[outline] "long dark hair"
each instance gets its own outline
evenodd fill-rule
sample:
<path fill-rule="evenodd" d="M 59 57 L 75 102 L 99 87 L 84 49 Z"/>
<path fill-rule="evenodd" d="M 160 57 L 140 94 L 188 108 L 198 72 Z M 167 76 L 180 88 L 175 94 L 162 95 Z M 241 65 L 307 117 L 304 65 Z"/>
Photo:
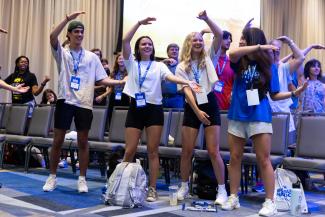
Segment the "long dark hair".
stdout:
<path fill-rule="evenodd" d="M 113 71 L 110 75 L 111 78 L 115 79 L 116 74 L 118 71 L 122 72 L 122 80 L 126 75 L 127 77 L 127 71 L 125 66 L 123 71 L 121 71 L 119 70 L 118 59 L 121 55 L 122 57 L 122 54 L 120 52 L 116 57 L 114 62 Z"/>
<path fill-rule="evenodd" d="M 21 59 L 24 58 L 27 60 L 28 64 L 25 70 L 25 74 L 26 72 L 29 73 L 30 73 L 29 66 L 29 62 L 30 62 L 28 57 L 27 57 L 23 55 L 18 57 L 17 57 L 15 61 L 15 65 L 14 74 L 17 75 L 19 74 L 19 69 L 18 64 Z"/>
<path fill-rule="evenodd" d="M 255 81 L 256 86 L 261 94 L 263 94 L 259 96 L 265 96 L 269 89 L 268 85 L 271 79 L 271 72 L 272 58 L 269 52 L 260 50 L 251 54 L 253 61 L 254 59 L 257 63 L 257 69 L 260 73 L 260 78 L 256 83 Z M 257 28 L 245 28 L 242 33 L 242 37 L 246 40 L 247 46 L 258 45 L 263 45 L 267 44 L 267 41 L 265 37 L 264 33 L 261 29 Z M 240 59 L 239 72 L 240 76 L 248 67 L 248 63 L 251 61 L 250 60 L 247 55 Z"/>
<path fill-rule="evenodd" d="M 320 72 L 317 77 L 318 81 L 322 76 L 322 70 L 320 61 L 316 59 L 312 59 L 310 60 L 305 64 L 304 69 L 304 77 L 306 78 L 310 78 L 310 69 L 311 67 L 315 67 L 318 63 L 319 69 L 320 67 Z"/>
<path fill-rule="evenodd" d="M 142 60 L 141 59 L 141 57 L 139 49 L 140 41 L 144 38 L 145 38 L 149 39 L 152 43 L 153 51 L 152 49 L 152 54 L 150 55 L 150 59 L 152 62 L 155 58 L 155 50 L 152 39 L 148 36 L 142 36 L 138 38 L 135 44 L 134 53 L 135 51 L 135 59 L 138 61 Z"/>
<path fill-rule="evenodd" d="M 54 91 L 50 89 L 47 89 L 43 91 L 42 100 L 41 99 L 41 104 L 47 104 L 47 93 L 52 93 L 54 97 L 54 102 L 51 104 L 56 104 L 57 98 L 57 97 Z"/>

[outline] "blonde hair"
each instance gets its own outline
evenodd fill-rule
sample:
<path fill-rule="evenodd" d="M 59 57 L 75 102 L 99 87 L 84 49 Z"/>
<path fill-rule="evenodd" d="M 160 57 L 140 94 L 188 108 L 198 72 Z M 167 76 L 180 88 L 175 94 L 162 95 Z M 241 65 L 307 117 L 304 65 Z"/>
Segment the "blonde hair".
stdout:
<path fill-rule="evenodd" d="M 197 34 L 198 34 L 202 35 L 198 32 L 193 32 L 189 34 L 188 34 L 185 39 L 183 43 L 182 49 L 180 58 L 181 62 L 184 62 L 185 70 L 188 73 L 192 72 L 191 71 L 191 64 L 192 56 L 191 58 L 192 46 L 192 41 L 193 37 Z M 206 64 L 205 60 L 206 54 L 204 47 L 204 43 L 203 45 L 203 48 L 199 56 L 198 63 L 199 68 L 201 69 L 205 68 Z"/>

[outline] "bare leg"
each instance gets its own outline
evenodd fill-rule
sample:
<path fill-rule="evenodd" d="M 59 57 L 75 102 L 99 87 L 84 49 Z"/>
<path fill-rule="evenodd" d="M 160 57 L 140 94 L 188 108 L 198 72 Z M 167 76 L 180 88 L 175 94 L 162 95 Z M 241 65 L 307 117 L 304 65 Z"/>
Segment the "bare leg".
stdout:
<path fill-rule="evenodd" d="M 225 170 L 223 161 L 220 155 L 219 148 L 219 142 L 220 126 L 219 126 L 213 125 L 215 126 L 206 127 L 205 130 L 205 135 L 207 148 L 212 164 L 219 186 L 220 185 L 224 184 L 225 180 L 224 179 Z"/>
<path fill-rule="evenodd" d="M 89 130 L 84 130 L 80 131 L 77 131 L 77 134 L 78 150 L 79 148 L 78 152 L 80 160 L 79 162 L 80 172 L 80 176 L 86 176 L 86 172 L 88 167 L 89 161 L 89 151 L 88 138 L 88 134 Z"/>
<path fill-rule="evenodd" d="M 60 159 L 61 149 L 64 139 L 66 131 L 66 130 L 54 128 L 54 137 L 52 146 L 50 154 L 50 174 L 55 175 L 56 173 L 58 164 Z"/>
<path fill-rule="evenodd" d="M 139 144 L 139 140 L 141 135 L 141 130 L 134 128 L 129 127 L 125 129 L 125 139 L 126 141 L 125 152 L 123 160 L 125 162 L 132 162 L 135 154 L 136 153 L 137 145 Z"/>
<path fill-rule="evenodd" d="M 147 147 L 149 162 L 149 186 L 152 187 L 156 188 L 156 182 L 158 177 L 159 171 L 159 160 L 158 149 L 160 141 L 162 130 L 162 126 L 151 126 L 147 128 L 146 127 L 147 143 Z"/>
<path fill-rule="evenodd" d="M 265 187 L 266 197 L 267 198 L 273 200 L 274 192 L 274 187 L 275 183 L 274 176 L 274 171 L 270 161 L 271 139 L 271 135 L 266 133 L 255 135 L 252 138 L 254 146 L 256 153 L 257 161 L 259 165 L 260 170 L 262 179 Z"/>
<path fill-rule="evenodd" d="M 182 129 L 182 144 L 181 163 L 180 165 L 181 169 L 181 178 L 183 182 L 187 182 L 189 179 L 189 175 L 191 167 L 191 160 L 193 152 L 193 150 L 195 146 L 196 139 L 198 134 L 198 129 L 193 128 L 185 126 L 183 126 Z"/>
<path fill-rule="evenodd" d="M 229 169 L 230 189 L 230 194 L 234 194 L 237 195 L 241 176 L 241 164 L 244 148 L 245 142 L 246 144 L 246 139 L 238 137 L 229 133 L 228 134 L 228 141 L 230 148 L 230 162 Z"/>

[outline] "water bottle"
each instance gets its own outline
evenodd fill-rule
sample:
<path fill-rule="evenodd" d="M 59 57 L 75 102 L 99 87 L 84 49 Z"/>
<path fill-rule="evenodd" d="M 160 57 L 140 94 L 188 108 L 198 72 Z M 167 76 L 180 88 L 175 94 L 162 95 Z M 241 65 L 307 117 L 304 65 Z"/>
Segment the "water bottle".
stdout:
<path fill-rule="evenodd" d="M 302 196 L 302 192 L 300 188 L 300 183 L 299 181 L 297 182 L 292 184 L 291 196 L 290 205 L 290 214 L 294 216 L 301 216 L 301 206 Z"/>

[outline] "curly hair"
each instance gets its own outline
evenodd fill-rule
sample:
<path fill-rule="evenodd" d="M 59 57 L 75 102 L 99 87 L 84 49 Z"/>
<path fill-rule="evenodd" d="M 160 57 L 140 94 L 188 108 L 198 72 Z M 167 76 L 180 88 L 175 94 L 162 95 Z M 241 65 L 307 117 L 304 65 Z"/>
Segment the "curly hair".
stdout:
<path fill-rule="evenodd" d="M 198 33 L 202 38 L 202 35 L 198 32 L 192 32 L 186 36 L 185 40 L 184 40 L 181 52 L 180 59 L 181 62 L 184 62 L 186 72 L 189 73 L 191 72 L 191 62 L 192 44 L 192 40 Z M 203 48 L 199 56 L 198 63 L 200 69 L 206 68 L 205 67 L 206 65 L 205 60 L 206 54 L 207 56 L 203 45 Z"/>

